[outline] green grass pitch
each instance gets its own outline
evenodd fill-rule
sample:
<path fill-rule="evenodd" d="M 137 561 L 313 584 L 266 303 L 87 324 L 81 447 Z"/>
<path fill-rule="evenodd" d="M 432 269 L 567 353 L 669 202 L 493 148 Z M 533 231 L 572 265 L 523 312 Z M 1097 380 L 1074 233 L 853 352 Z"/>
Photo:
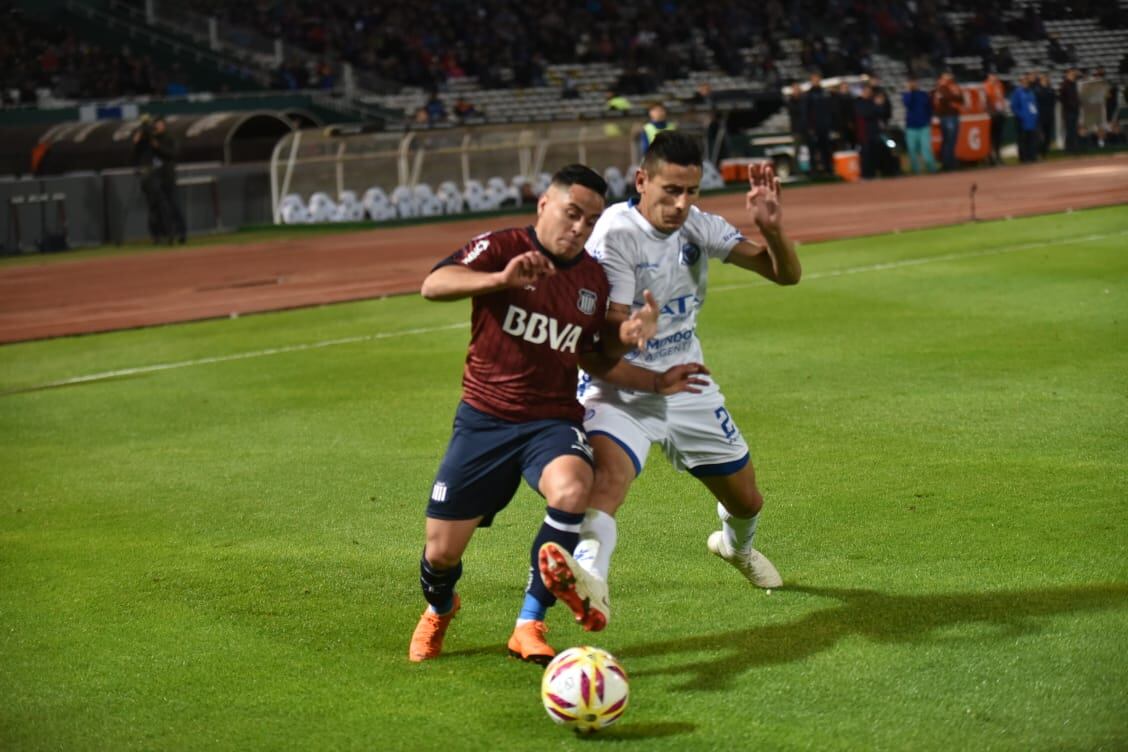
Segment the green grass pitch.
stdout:
<path fill-rule="evenodd" d="M 618 727 L 580 740 L 552 723 L 539 705 L 539 668 L 506 658 L 504 646 L 521 600 L 529 541 L 544 511 L 527 487 L 469 550 L 460 591 L 465 601 L 440 660 L 417 666 L 406 661 L 407 640 L 423 605 L 417 582 L 425 498 L 447 439 L 468 335 L 466 303 L 435 304 L 410 296 L 226 320 L 5 346 L 0 358 L 0 749 L 532 750 L 536 749 L 755 750 L 1128 750 L 1128 208 L 1114 208 L 803 246 L 806 279 L 796 288 L 773 288 L 747 273 L 714 264 L 701 326 L 707 358 L 752 449 L 767 503 L 758 539 L 789 585 L 769 595 L 751 588 L 704 547 L 716 522 L 712 502 L 690 476 L 674 473 L 655 450 L 620 516 L 620 542 L 612 574 L 613 621 L 603 634 L 583 634 L 559 607 L 550 614 L 550 638 L 558 648 L 588 642 L 615 652 L 631 675 L 631 706 Z"/>

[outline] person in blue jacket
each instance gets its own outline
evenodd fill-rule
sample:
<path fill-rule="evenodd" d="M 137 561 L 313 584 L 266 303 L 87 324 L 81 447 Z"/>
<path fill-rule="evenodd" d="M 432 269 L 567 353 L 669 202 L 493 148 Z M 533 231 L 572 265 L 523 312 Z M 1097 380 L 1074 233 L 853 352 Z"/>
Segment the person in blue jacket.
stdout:
<path fill-rule="evenodd" d="M 913 174 L 920 174 L 922 167 L 930 173 L 936 172 L 937 168 L 933 153 L 931 133 L 932 110 L 930 94 L 920 90 L 916 77 L 907 79 L 908 90 L 901 94 L 905 110 L 905 123 L 906 145 Z"/>
<path fill-rule="evenodd" d="M 1012 93 L 1010 99 L 1011 109 L 1016 118 L 1018 147 L 1020 162 L 1032 162 L 1037 160 L 1038 154 L 1039 127 L 1040 123 L 1038 107 L 1036 96 L 1032 88 L 1033 74 L 1028 73 L 1022 77 Z"/>

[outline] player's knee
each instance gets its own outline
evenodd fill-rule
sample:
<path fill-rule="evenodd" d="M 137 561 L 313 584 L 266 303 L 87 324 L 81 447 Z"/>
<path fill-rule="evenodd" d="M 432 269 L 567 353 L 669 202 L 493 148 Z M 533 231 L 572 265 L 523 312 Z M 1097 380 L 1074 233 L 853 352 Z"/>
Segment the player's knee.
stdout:
<path fill-rule="evenodd" d="M 636 476 L 632 467 L 626 468 L 615 465 L 597 468 L 595 479 L 593 485 L 593 505 L 604 511 L 612 512 L 621 504 Z"/>
<path fill-rule="evenodd" d="M 546 498 L 549 506 L 568 512 L 584 512 L 587 507 L 591 489 L 590 479 L 584 478 L 570 478 L 560 480 L 554 484 Z"/>
<path fill-rule="evenodd" d="M 758 514 L 763 507 L 764 503 L 763 497 L 758 490 L 753 489 L 749 491 L 735 496 L 722 502 L 729 513 L 738 518 L 749 518 Z"/>
<path fill-rule="evenodd" d="M 446 551 L 438 547 L 433 548 L 428 546 L 425 556 L 425 560 L 432 569 L 439 571 L 449 570 L 455 568 L 459 563 L 461 559 L 461 553 L 456 554 L 451 551 Z"/>

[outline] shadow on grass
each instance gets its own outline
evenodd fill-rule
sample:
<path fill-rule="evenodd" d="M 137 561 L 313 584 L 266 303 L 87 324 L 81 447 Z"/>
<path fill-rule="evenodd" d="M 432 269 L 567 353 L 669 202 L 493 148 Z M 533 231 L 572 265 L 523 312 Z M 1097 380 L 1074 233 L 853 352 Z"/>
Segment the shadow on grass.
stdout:
<path fill-rule="evenodd" d="M 661 656 L 682 653 L 712 653 L 712 657 L 660 669 L 631 671 L 633 676 L 686 675 L 688 679 L 681 688 L 691 690 L 726 690 L 734 677 L 755 667 L 798 661 L 832 648 L 839 640 L 859 636 L 883 643 L 918 644 L 945 639 L 934 634 L 937 630 L 955 625 L 980 624 L 996 627 L 995 639 L 1009 639 L 1041 630 L 1037 620 L 1042 617 L 1128 606 L 1128 584 L 1108 584 L 1054 589 L 921 596 L 884 594 L 877 591 L 795 586 L 776 594 L 797 593 L 833 599 L 841 604 L 808 615 L 793 623 L 751 628 L 623 647 L 620 653 L 629 660 L 645 656 Z"/>
<path fill-rule="evenodd" d="M 599 732 L 586 735 L 576 735 L 577 740 L 590 743 L 611 743 L 644 740 L 688 734 L 694 732 L 697 728 L 694 724 L 677 722 L 641 723 L 626 723 L 617 724 L 610 728 Z"/>

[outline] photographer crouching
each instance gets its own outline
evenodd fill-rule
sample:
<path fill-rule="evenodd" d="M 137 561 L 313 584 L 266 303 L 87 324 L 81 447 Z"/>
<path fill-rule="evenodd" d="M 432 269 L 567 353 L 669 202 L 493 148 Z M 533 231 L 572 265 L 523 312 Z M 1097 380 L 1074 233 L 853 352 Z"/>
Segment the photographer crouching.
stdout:
<path fill-rule="evenodd" d="M 162 115 L 153 118 L 146 114 L 142 116 L 140 125 L 133 135 L 134 159 L 138 167 L 142 190 L 147 202 L 149 233 L 154 243 L 184 243 L 186 239 L 186 226 L 180 206 L 176 181 L 176 167 L 177 143 L 167 131 L 167 125 Z"/>

